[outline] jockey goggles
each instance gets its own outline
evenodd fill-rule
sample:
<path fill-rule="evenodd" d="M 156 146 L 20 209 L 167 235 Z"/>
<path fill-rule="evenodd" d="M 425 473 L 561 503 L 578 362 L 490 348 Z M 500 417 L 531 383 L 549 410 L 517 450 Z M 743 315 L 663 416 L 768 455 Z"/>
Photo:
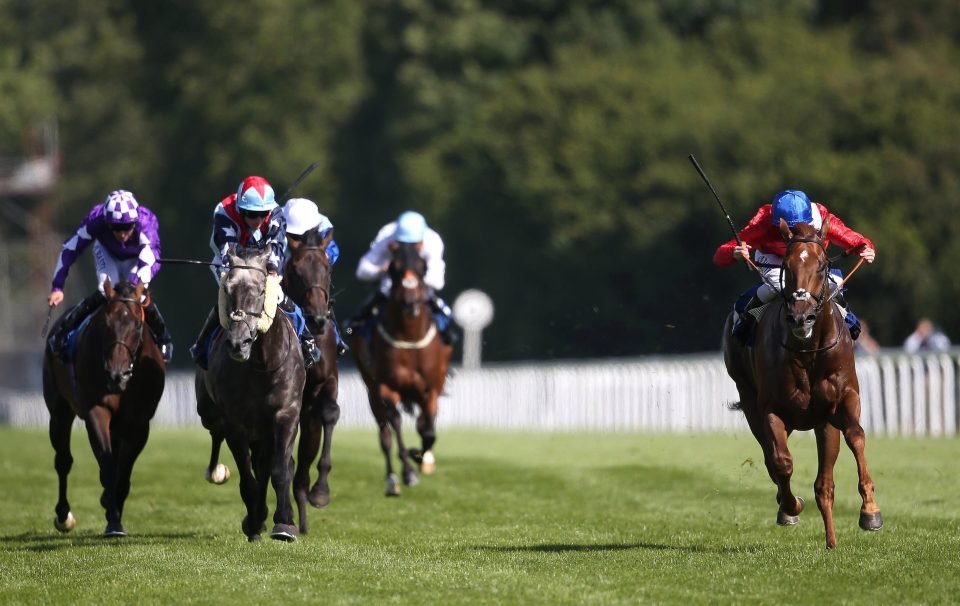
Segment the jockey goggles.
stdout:
<path fill-rule="evenodd" d="M 266 217 L 270 214 L 271 210 L 259 211 L 255 211 L 243 209 L 238 209 L 241 216 L 261 219 Z"/>
<path fill-rule="evenodd" d="M 135 227 L 136 223 L 114 223 L 109 225 L 109 229 L 113 232 L 123 233 L 131 230 Z"/>

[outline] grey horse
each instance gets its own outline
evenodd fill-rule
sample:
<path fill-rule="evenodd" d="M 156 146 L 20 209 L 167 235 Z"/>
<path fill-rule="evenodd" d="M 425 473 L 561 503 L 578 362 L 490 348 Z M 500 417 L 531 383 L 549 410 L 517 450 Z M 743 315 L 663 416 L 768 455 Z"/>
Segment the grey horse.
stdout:
<path fill-rule="evenodd" d="M 259 540 L 268 514 L 266 499 L 268 481 L 272 481 L 277 501 L 271 538 L 293 542 L 297 536 L 291 500 L 292 452 L 298 426 L 305 378 L 304 362 L 293 326 L 283 314 L 276 318 L 276 291 L 265 267 L 270 250 L 228 250 L 226 260 L 229 267 L 222 279 L 219 309 L 224 330 L 211 346 L 207 371 L 198 368 L 195 382 L 198 412 L 205 427 L 210 431 L 213 444 L 211 460 L 215 461 L 221 441 L 225 439 L 234 457 L 240 477 L 240 493 L 247 510 L 241 528 L 251 542 Z"/>

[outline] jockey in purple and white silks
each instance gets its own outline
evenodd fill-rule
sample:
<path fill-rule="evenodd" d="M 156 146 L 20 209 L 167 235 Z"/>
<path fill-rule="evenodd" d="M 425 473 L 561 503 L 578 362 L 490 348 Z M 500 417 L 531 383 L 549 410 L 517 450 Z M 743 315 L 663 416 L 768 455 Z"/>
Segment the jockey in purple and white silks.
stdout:
<path fill-rule="evenodd" d="M 63 357 L 66 336 L 79 326 L 87 316 L 104 302 L 104 281 L 109 277 L 113 285 L 124 280 L 134 284 L 142 282 L 147 287 L 159 270 L 160 246 L 157 217 L 148 209 L 140 205 L 130 191 L 117 190 L 110 193 L 103 202 L 94 206 L 69 239 L 64 242 L 55 270 L 47 305 L 54 307 L 62 303 L 64 286 L 71 266 L 89 245 L 93 244 L 98 290 L 69 311 L 50 338 L 51 349 Z M 166 362 L 172 358 L 173 344 L 156 304 L 152 300 L 145 310 L 145 318 Z"/>
<path fill-rule="evenodd" d="M 239 186 L 237 192 L 226 197 L 216 207 L 213 218 L 214 224 L 210 242 L 214 255 L 213 262 L 218 265 L 223 263 L 230 245 L 261 250 L 269 248 L 271 252 L 266 267 L 268 272 L 267 287 L 269 293 L 276 293 L 279 307 L 290 319 L 299 337 L 306 367 L 312 367 L 320 358 L 321 354 L 310 331 L 305 328 L 306 323 L 300 308 L 281 291 L 279 274 L 286 238 L 286 218 L 276 201 L 273 188 L 263 177 L 251 176 L 243 180 Z M 219 322 L 219 308 L 215 305 L 190 352 L 195 362 L 202 368 L 206 369 L 206 353 L 208 339 Z M 221 276 L 229 267 L 214 267 L 214 274 L 219 285 Z"/>
<path fill-rule="evenodd" d="M 452 330 L 452 312 L 448 305 L 435 293 L 445 286 L 445 262 L 443 258 L 444 244 L 439 234 L 428 226 L 422 214 L 412 211 L 406 211 L 400 215 L 396 221 L 384 225 L 379 231 L 366 254 L 360 259 L 356 272 L 357 278 L 364 281 L 379 281 L 379 288 L 363 305 L 358 313 L 348 321 L 349 332 L 366 325 L 380 304 L 385 301 L 392 284 L 387 272 L 391 257 L 390 242 L 395 242 L 420 244 L 419 251 L 427 266 L 424 282 L 429 288 L 431 306 L 443 341 L 449 345 L 454 337 Z"/>

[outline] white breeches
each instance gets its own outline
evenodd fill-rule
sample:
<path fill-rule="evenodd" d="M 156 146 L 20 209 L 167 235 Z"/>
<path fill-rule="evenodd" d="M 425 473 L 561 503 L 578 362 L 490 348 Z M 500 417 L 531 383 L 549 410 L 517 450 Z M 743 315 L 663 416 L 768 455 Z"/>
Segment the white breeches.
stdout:
<path fill-rule="evenodd" d="M 782 272 L 781 267 L 783 261 L 782 257 L 772 254 L 757 252 L 755 254 L 755 260 L 758 264 L 771 265 L 775 267 L 770 267 L 758 266 L 764 278 L 764 282 L 757 291 L 757 296 L 761 301 L 765 303 L 774 299 L 782 286 L 781 277 Z M 831 283 L 830 287 L 831 291 L 835 290 L 841 278 L 830 273 Z"/>
<path fill-rule="evenodd" d="M 129 281 L 135 271 L 138 264 L 138 258 L 134 258 L 125 260 L 119 260 L 113 257 L 98 241 L 94 241 L 93 245 L 94 249 L 94 259 L 97 276 L 97 282 L 99 291 L 104 294 L 104 283 L 108 276 L 113 286 L 122 280 Z"/>

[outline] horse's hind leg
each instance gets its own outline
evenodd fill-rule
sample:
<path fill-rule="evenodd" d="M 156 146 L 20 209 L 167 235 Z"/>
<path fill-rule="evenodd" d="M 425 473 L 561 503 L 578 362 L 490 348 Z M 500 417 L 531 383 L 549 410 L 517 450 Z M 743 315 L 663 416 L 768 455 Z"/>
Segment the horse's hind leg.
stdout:
<path fill-rule="evenodd" d="M 856 392 L 850 392 L 844 400 L 842 407 L 846 417 L 846 425 L 843 429 L 844 438 L 856 460 L 858 475 L 858 489 L 862 499 L 862 504 L 859 525 L 863 530 L 874 531 L 880 530 L 883 526 L 883 519 L 879 508 L 875 501 L 875 492 L 873 480 L 868 471 L 865 456 L 865 433 L 859 422 L 860 399 Z"/>
<path fill-rule="evenodd" d="M 803 500 L 792 494 L 790 483 L 793 470 L 793 463 L 792 456 L 787 446 L 788 433 L 782 420 L 774 414 L 767 414 L 766 436 L 771 446 L 771 460 L 778 488 L 777 501 L 779 508 L 777 519 L 778 525 L 793 525 L 799 522 L 799 516 L 804 506 Z"/>
<path fill-rule="evenodd" d="M 73 462 L 70 443 L 72 426 L 75 416 L 66 401 L 55 395 L 55 402 L 49 407 L 51 415 L 49 426 L 49 437 L 55 452 L 54 464 L 58 477 L 58 499 L 55 509 L 56 514 L 54 525 L 58 531 L 66 533 L 74 529 L 76 521 L 71 511 L 67 495 L 68 476 L 71 470 Z"/>
<path fill-rule="evenodd" d="M 230 477 L 230 471 L 228 466 L 219 462 L 219 456 L 224 437 L 220 431 L 210 430 L 211 442 L 211 451 L 208 465 L 205 470 L 205 478 L 207 482 L 218 485 L 225 484 Z"/>

